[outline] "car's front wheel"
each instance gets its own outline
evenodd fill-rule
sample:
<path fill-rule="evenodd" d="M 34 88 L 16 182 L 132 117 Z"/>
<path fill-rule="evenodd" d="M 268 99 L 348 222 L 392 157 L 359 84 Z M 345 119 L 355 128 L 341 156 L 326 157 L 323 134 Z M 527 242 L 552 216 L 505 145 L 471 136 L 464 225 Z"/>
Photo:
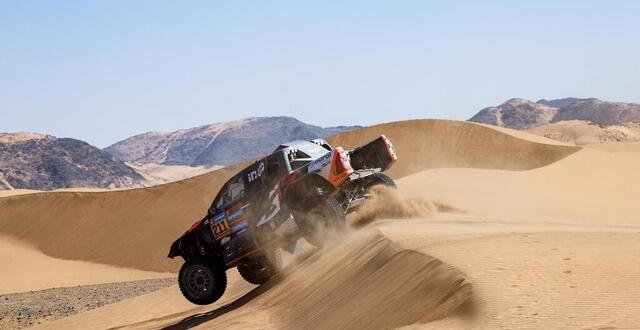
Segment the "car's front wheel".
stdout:
<path fill-rule="evenodd" d="M 225 269 L 221 267 L 215 267 L 215 264 L 202 259 L 197 259 L 185 262 L 180 270 L 178 279 L 180 291 L 186 299 L 195 304 L 202 305 L 210 304 L 218 300 L 225 292 L 227 284 L 227 279 Z"/>

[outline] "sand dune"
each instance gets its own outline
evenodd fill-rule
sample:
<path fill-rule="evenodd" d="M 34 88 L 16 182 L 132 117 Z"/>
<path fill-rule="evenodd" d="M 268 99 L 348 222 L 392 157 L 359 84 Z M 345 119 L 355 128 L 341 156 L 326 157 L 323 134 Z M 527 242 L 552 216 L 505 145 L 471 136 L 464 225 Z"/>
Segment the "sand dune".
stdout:
<path fill-rule="evenodd" d="M 488 328 L 638 328 L 640 324 L 638 297 L 640 290 L 636 284 L 640 278 L 639 253 L 640 221 L 636 199 L 640 194 L 640 153 L 611 153 L 585 149 L 553 164 L 529 171 L 517 172 L 477 169 L 438 169 L 415 174 L 399 180 L 402 192 L 411 195 L 422 195 L 446 201 L 467 212 L 451 214 L 435 214 L 431 219 L 385 220 L 378 223 L 378 228 L 386 235 L 404 247 L 427 253 L 445 261 L 465 272 L 484 303 L 482 324 Z"/>
<path fill-rule="evenodd" d="M 637 329 L 640 325 L 637 281 L 640 277 L 638 228 L 633 232 L 604 231 L 600 228 L 573 227 L 544 224 L 506 224 L 471 216 L 459 217 L 439 217 L 427 220 L 413 219 L 399 222 L 388 220 L 379 226 L 383 233 L 404 247 L 432 255 L 458 268 L 467 275 L 481 301 L 479 327 L 493 329 L 603 329 L 608 328 Z"/>
<path fill-rule="evenodd" d="M 379 219 L 335 249 L 323 250 L 292 266 L 281 276 L 258 288 L 244 282 L 231 270 L 228 291 L 220 301 L 210 306 L 191 306 L 174 287 L 45 324 L 45 328 L 188 328 L 302 328 L 468 328 L 472 321 L 483 328 L 639 328 L 640 324 L 637 282 L 640 278 L 640 218 L 637 211 L 637 198 L 640 194 L 640 155 L 632 147 L 576 148 L 524 133 L 473 124 L 445 121 L 411 121 L 379 125 L 333 137 L 331 142 L 351 147 L 382 133 L 391 137 L 401 158 L 391 172 L 400 186 L 400 195 L 392 198 L 392 207 L 371 206 L 368 220 Z M 183 181 L 147 189 L 94 193 L 46 193 L 0 198 L 0 232 L 21 239 L 56 257 L 85 260 L 149 270 L 173 270 L 178 265 L 165 259 L 167 245 L 201 214 L 219 185 L 236 169 L 227 168 Z M 475 306 L 479 318 L 469 318 L 461 307 Z M 47 235 L 39 229 L 51 228 Z"/>
<path fill-rule="evenodd" d="M 636 123 L 628 123 L 616 125 L 605 126 L 582 120 L 571 120 L 567 121 L 562 121 L 529 129 L 527 132 L 564 142 L 580 145 L 627 141 L 640 141 L 640 124 Z"/>
<path fill-rule="evenodd" d="M 92 193 L 66 192 L 41 193 L 27 196 L 14 196 L 0 199 L 1 218 L 0 223 L 0 233 L 30 242 L 47 254 L 59 258 L 89 261 L 156 271 L 176 270 L 180 263 L 167 259 L 166 255 L 169 244 L 192 223 L 201 217 L 221 184 L 237 171 L 237 167 L 229 167 L 178 182 L 144 189 Z M 527 134 L 515 137 L 482 125 L 450 121 L 422 120 L 384 124 L 337 135 L 330 140 L 335 144 L 352 147 L 365 142 L 382 133 L 387 134 L 397 148 L 400 159 L 390 173 L 398 178 L 422 170 L 441 167 L 470 167 L 521 170 L 545 165 L 572 154 L 578 149 L 574 147 L 540 143 L 522 138 Z"/>
<path fill-rule="evenodd" d="M 588 145 L 584 146 L 593 149 L 610 152 L 619 153 L 640 153 L 640 142 L 617 142 L 613 143 L 604 143 Z"/>
<path fill-rule="evenodd" d="M 40 192 L 36 190 L 20 189 L 12 189 L 10 190 L 0 190 L 0 198 L 6 197 L 19 195 L 33 193 Z"/>
<path fill-rule="evenodd" d="M 282 313 L 283 323 L 287 328 L 311 328 L 324 329 L 341 327 L 357 329 L 392 328 L 415 323 L 425 323 L 448 316 L 470 301 L 472 294 L 471 286 L 465 279 L 463 274 L 438 260 L 426 255 L 400 248 L 384 236 L 374 233 L 364 233 L 350 239 L 346 244 L 324 251 L 302 263 L 291 276 L 286 277 L 277 285 L 281 290 L 268 290 L 261 299 L 269 309 L 280 305 L 285 308 Z M 339 306 L 349 313 L 335 313 L 335 306 Z"/>
<path fill-rule="evenodd" d="M 525 221 L 589 225 L 595 224 L 601 226 L 616 227 L 640 225 L 640 217 L 636 203 L 632 202 L 635 196 L 640 196 L 640 154 L 626 153 L 611 153 L 588 149 L 584 149 L 556 163 L 537 169 L 521 172 L 479 169 L 438 169 L 416 174 L 405 178 L 404 190 L 434 196 L 472 213 L 503 219 Z"/>
<path fill-rule="evenodd" d="M 147 317 L 138 314 L 138 322 L 125 321 L 142 328 L 153 328 L 173 325 L 177 328 L 188 328 L 199 325 L 205 328 L 228 328 L 311 329 L 348 328 L 356 329 L 391 328 L 414 324 L 423 324 L 442 319 L 453 314 L 467 313 L 473 302 L 472 286 L 459 271 L 430 256 L 403 249 L 376 231 L 365 231 L 351 237 L 344 243 L 312 255 L 306 259 L 287 268 L 284 273 L 265 286 L 256 288 L 231 302 L 226 306 L 213 310 L 209 307 L 192 308 L 188 305 L 178 303 L 169 316 Z M 84 326 L 95 328 L 111 327 L 123 324 L 106 317 L 126 307 L 129 311 L 145 311 L 139 305 L 152 299 L 175 300 L 178 296 L 174 290 L 168 290 L 47 324 L 45 328 L 62 328 Z M 235 286 L 230 289 L 226 296 L 237 296 L 239 287 Z M 345 311 L 336 313 L 336 308 Z"/>
<path fill-rule="evenodd" d="M 14 196 L 0 199 L 0 207 L 3 211 L 0 223 L 0 232 L 31 243 L 37 248 L 51 256 L 66 259 L 90 261 L 125 267 L 133 267 L 145 270 L 163 271 L 175 270 L 179 263 L 166 258 L 168 244 L 185 230 L 188 225 L 202 216 L 220 184 L 234 173 L 232 167 L 202 176 L 166 185 L 149 188 L 123 191 L 91 192 L 52 192 Z"/>
<path fill-rule="evenodd" d="M 209 172 L 222 167 L 223 166 L 197 166 L 175 165 L 164 165 L 152 163 L 143 164 L 127 163 L 128 166 L 134 169 L 146 179 L 145 186 L 157 185 L 181 180 L 208 172 Z"/>
<path fill-rule="evenodd" d="M 434 168 L 465 167 L 511 170 L 525 170 L 547 165 L 576 152 L 578 148 L 523 132 L 466 122 L 434 120 L 416 120 L 382 124 L 340 134 L 327 140 L 332 144 L 352 148 L 381 134 L 388 135 L 396 148 L 401 160 L 388 172 L 396 178 L 420 171 Z"/>
<path fill-rule="evenodd" d="M 108 265 L 79 261 L 64 260 L 52 258 L 16 239 L 5 237 L 0 237 L 0 259 L 2 263 L 2 281 L 0 281 L 0 294 L 37 290 L 58 287 L 66 287 L 82 285 L 129 281 L 141 279 L 162 278 L 174 276 L 170 273 L 163 273 L 121 268 Z"/>

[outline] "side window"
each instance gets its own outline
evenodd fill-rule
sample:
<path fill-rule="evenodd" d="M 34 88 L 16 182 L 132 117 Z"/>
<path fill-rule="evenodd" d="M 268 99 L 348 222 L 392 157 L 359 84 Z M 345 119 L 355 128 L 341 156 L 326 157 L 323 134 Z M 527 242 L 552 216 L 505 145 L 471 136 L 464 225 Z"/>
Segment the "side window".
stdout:
<path fill-rule="evenodd" d="M 222 207 L 224 204 L 225 197 L 228 193 L 227 189 L 227 185 L 223 186 L 214 200 L 209 210 L 209 213 L 213 215 L 215 213 L 219 212 Z"/>
<path fill-rule="evenodd" d="M 266 167 L 266 174 L 265 183 L 271 184 L 273 181 L 281 175 L 289 171 L 290 169 L 288 165 L 287 159 L 288 155 L 283 152 L 277 152 L 269 156 L 265 159 L 267 164 Z"/>
<path fill-rule="evenodd" d="M 222 207 L 230 201 L 230 193 L 227 186 L 225 185 L 221 191 L 219 193 L 215 202 L 214 202 L 216 210 L 220 211 Z"/>
<path fill-rule="evenodd" d="M 300 150 L 295 149 L 290 151 L 288 155 L 292 170 L 295 170 L 308 163 L 310 158 L 310 156 L 302 151 Z"/>
<path fill-rule="evenodd" d="M 228 183 L 229 187 L 230 202 L 234 202 L 244 197 L 245 192 L 245 188 L 243 176 L 238 176 L 236 180 Z"/>
<path fill-rule="evenodd" d="M 231 179 L 231 181 L 227 182 L 220 191 L 213 204 L 213 205 L 217 211 L 222 211 L 222 208 L 244 197 L 245 191 L 244 177 L 241 175 Z"/>

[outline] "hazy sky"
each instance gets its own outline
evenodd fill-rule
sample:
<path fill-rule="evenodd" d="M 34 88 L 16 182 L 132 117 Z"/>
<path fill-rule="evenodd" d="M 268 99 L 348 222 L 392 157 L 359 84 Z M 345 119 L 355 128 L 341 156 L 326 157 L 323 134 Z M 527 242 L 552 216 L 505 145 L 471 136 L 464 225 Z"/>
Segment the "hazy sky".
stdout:
<path fill-rule="evenodd" d="M 102 148 L 125 137 L 151 130 L 170 130 L 253 116 L 288 115 L 316 125 L 367 124 L 411 118 L 467 119 L 480 109 L 516 97 L 528 98 L 593 97 L 617 101 L 640 102 L 640 1 L 561 1 L 437 1 L 16 1 L 0 1 L 0 131 L 32 131 L 82 139 Z"/>

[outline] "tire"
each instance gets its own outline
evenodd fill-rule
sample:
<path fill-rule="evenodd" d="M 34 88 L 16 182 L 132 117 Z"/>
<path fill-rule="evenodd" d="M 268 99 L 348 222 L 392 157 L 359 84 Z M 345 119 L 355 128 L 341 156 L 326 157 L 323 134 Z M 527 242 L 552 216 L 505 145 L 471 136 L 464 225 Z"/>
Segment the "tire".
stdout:
<path fill-rule="evenodd" d="M 398 189 L 396 183 L 388 176 L 381 172 L 376 172 L 360 180 L 363 181 L 359 184 L 358 195 L 359 198 L 364 198 L 365 200 L 369 200 L 373 198 L 372 190 L 378 186 L 383 186 L 394 190 Z M 348 207 L 346 212 L 350 213 L 358 210 L 358 208 L 362 205 L 358 205 L 354 207 Z"/>
<path fill-rule="evenodd" d="M 256 258 L 250 258 L 238 265 L 238 271 L 244 280 L 250 283 L 258 285 L 265 283 L 272 277 L 281 271 L 283 267 L 282 254 L 281 249 L 277 249 L 272 252 L 270 256 L 263 256 Z"/>
<path fill-rule="evenodd" d="M 311 244 L 317 247 L 322 247 L 328 233 L 333 230 L 342 231 L 346 225 L 345 216 L 345 211 L 337 200 L 332 197 L 326 197 L 321 199 L 305 213 L 303 221 L 297 221 L 303 237 Z"/>
<path fill-rule="evenodd" d="M 227 277 L 224 267 L 216 267 L 214 263 L 200 259 L 186 261 L 180 269 L 178 280 L 180 291 L 185 298 L 191 302 L 198 305 L 208 305 L 218 300 L 225 292 L 227 284 Z"/>
<path fill-rule="evenodd" d="M 369 193 L 371 189 L 375 186 L 382 185 L 392 189 L 397 189 L 397 186 L 393 179 L 392 179 L 385 174 L 381 172 L 376 173 L 372 174 L 366 178 L 367 180 L 364 188 L 367 193 Z"/>

